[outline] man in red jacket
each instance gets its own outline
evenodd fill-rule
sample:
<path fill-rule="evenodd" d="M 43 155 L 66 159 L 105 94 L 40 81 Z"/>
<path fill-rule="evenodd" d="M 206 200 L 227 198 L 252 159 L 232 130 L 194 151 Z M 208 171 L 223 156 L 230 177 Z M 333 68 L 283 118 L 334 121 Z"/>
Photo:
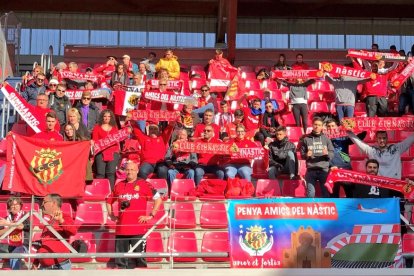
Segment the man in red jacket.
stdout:
<path fill-rule="evenodd" d="M 50 194 L 45 196 L 42 203 L 42 208 L 45 220 L 67 241 L 69 240 L 70 236 L 77 234 L 77 226 L 74 225 L 74 221 L 69 214 L 64 214 L 61 209 L 62 203 L 62 199 L 60 195 L 56 194 Z M 37 252 L 38 253 L 69 253 L 70 251 L 61 241 L 61 240 L 52 233 L 48 228 L 44 227 L 41 236 L 41 245 Z M 69 258 L 56 258 L 54 259 L 36 259 L 33 264 L 32 269 L 51 270 L 71 270 L 71 263 Z"/>
<path fill-rule="evenodd" d="M 378 74 L 378 63 L 374 62 L 371 66 L 373 74 L 375 72 L 375 77 L 365 84 L 365 88 L 364 93 L 366 97 L 365 101 L 366 103 L 367 117 L 375 117 L 376 114 L 380 117 L 383 117 L 387 115 L 388 104 L 387 95 L 388 78 L 388 74 Z"/>
<path fill-rule="evenodd" d="M 218 179 L 224 179 L 224 171 L 218 166 L 221 156 L 209 153 L 198 153 L 198 165 L 195 171 L 195 184 L 198 185 L 201 181 L 204 176 L 205 172 L 210 173 L 215 173 Z M 214 133 L 214 128 L 210 125 L 206 125 L 203 131 L 203 139 L 199 140 L 200 142 L 205 143 L 222 143 L 222 141 L 217 138 Z"/>
<path fill-rule="evenodd" d="M 165 157 L 167 150 L 167 146 L 174 127 L 176 122 L 170 122 L 167 128 L 161 134 L 158 125 L 152 124 L 149 126 L 148 135 L 144 134 L 141 130 L 136 124 L 132 124 L 133 126 L 134 133 L 138 141 L 141 146 L 141 157 L 140 155 L 141 165 L 138 177 L 143 179 L 147 179 L 149 175 L 155 171 L 157 175 L 157 178 L 167 179 L 168 169 L 165 163 Z"/>

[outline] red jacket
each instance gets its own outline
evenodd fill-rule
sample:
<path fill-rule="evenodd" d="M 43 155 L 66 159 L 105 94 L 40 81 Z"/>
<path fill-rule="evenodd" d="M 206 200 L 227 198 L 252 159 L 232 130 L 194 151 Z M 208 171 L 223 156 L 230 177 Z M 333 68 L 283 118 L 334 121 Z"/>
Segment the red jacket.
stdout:
<path fill-rule="evenodd" d="M 385 97 L 387 96 L 388 76 L 388 74 L 376 74 L 376 79 L 371 80 L 365 84 L 365 93 L 364 93 L 366 97 L 370 96 Z"/>
<path fill-rule="evenodd" d="M 167 151 L 167 147 L 173 128 L 172 126 L 168 126 L 163 133 L 159 136 L 155 138 L 149 136 L 143 133 L 138 127 L 134 125 L 134 133 L 138 140 L 141 146 L 141 154 L 140 159 L 142 163 L 146 162 L 150 164 L 155 164 L 158 162 L 163 162 Z"/>
<path fill-rule="evenodd" d="M 58 132 L 54 130 L 55 131 L 45 131 L 47 130 L 40 132 L 32 136 L 34 138 L 46 140 L 59 141 L 63 141 L 63 139 L 62 135 Z"/>
<path fill-rule="evenodd" d="M 199 153 L 198 156 L 198 164 L 203 165 L 218 165 L 220 160 L 221 160 L 221 156 L 219 155 L 203 153 Z M 200 140 L 200 142 L 205 143 L 221 143 L 223 142 L 219 139 L 215 137 L 212 137 L 209 142 L 205 139 Z"/>
<path fill-rule="evenodd" d="M 69 253 L 70 251 L 51 231 L 44 227 L 41 237 L 42 244 L 37 253 Z M 67 241 L 69 240 L 70 236 L 77 234 L 77 226 L 74 225 L 74 222 L 70 215 L 66 214 L 63 214 L 64 223 L 61 226 L 57 221 L 50 219 L 50 216 L 45 217 L 45 220 L 48 221 L 51 226 Z M 38 259 L 38 262 L 42 265 L 40 266 L 46 267 L 57 264 L 67 259 L 68 258 L 60 258 L 58 259 Z"/>

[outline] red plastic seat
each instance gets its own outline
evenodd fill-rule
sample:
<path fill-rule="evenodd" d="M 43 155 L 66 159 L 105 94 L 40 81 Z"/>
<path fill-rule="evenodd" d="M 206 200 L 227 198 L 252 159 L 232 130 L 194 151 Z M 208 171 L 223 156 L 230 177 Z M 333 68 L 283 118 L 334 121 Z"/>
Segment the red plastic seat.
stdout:
<path fill-rule="evenodd" d="M 321 112 L 326 113 L 330 113 L 330 111 L 327 103 L 325 102 L 324 102 L 315 101 L 311 103 L 309 111 L 312 113 L 319 113 Z"/>
<path fill-rule="evenodd" d="M 197 74 L 200 75 L 200 79 L 205 80 L 206 80 L 206 72 L 203 70 L 191 70 L 190 75 L 191 78 L 191 75 Z"/>
<path fill-rule="evenodd" d="M 176 253 L 193 252 L 193 253 L 198 252 L 197 246 L 197 242 L 195 232 L 172 232 L 168 240 L 167 251 L 172 253 Z M 176 262 L 196 262 L 198 258 L 194 257 L 175 257 L 173 260 Z"/>
<path fill-rule="evenodd" d="M 256 197 L 277 197 L 282 195 L 280 188 L 279 182 L 278 180 L 264 179 L 260 179 L 257 181 L 256 188 Z"/>
<path fill-rule="evenodd" d="M 169 193 L 167 181 L 164 179 L 147 179 L 148 182 L 151 183 L 152 186 L 156 191 L 157 189 L 158 193 L 162 196 L 163 200 L 167 200 L 168 199 L 168 195 Z"/>
<path fill-rule="evenodd" d="M 193 64 L 192 66 L 191 64 L 190 70 L 193 71 L 204 71 L 205 69 L 205 65 L 199 64 Z"/>
<path fill-rule="evenodd" d="M 252 177 L 256 179 L 267 179 L 268 177 L 268 173 L 266 170 L 266 165 L 263 159 L 254 159 L 253 162 L 252 173 Z"/>
<path fill-rule="evenodd" d="M 324 102 L 331 103 L 335 102 L 335 93 L 333 92 L 327 91 L 322 94 L 322 99 Z"/>
<path fill-rule="evenodd" d="M 365 159 L 363 160 L 359 160 L 351 161 L 351 166 L 353 171 L 360 172 L 361 172 L 365 173 L 366 171 L 366 161 Z"/>
<path fill-rule="evenodd" d="M 116 225 L 116 222 L 112 220 L 108 217 L 106 219 L 105 225 L 104 225 L 106 229 L 115 229 Z M 116 200 L 112 205 L 112 210 L 115 216 L 118 216 L 119 214 L 119 210 L 118 203 Z"/>
<path fill-rule="evenodd" d="M 69 243 L 71 243 L 76 240 L 81 240 L 85 242 L 87 246 L 87 253 L 96 253 L 96 243 L 94 235 L 92 232 L 82 232 L 70 237 Z M 76 263 L 83 263 L 92 261 L 93 257 L 89 257 L 87 258 L 71 258 L 71 262 Z"/>
<path fill-rule="evenodd" d="M 152 227 L 159 219 L 161 219 L 164 214 L 165 214 L 164 203 L 162 203 L 159 208 L 154 218 L 153 218 L 146 223 Z M 148 215 L 151 214 L 153 208 L 154 202 L 152 201 L 148 201 L 147 204 L 147 208 L 146 212 Z M 160 222 L 156 228 L 158 229 L 162 229 L 165 228 L 167 220 L 166 221 L 166 217 L 164 220 Z"/>
<path fill-rule="evenodd" d="M 402 252 L 405 253 L 414 254 L 414 234 L 412 233 L 407 233 L 403 235 L 402 242 Z"/>
<path fill-rule="evenodd" d="M 413 134 L 414 134 L 414 132 L 410 131 L 406 131 L 400 130 L 395 132 L 395 141 L 398 142 L 402 141 L 407 138 Z"/>
<path fill-rule="evenodd" d="M 240 70 L 243 72 L 254 72 L 253 67 L 254 66 L 249 65 L 245 65 L 243 66 L 239 66 Z"/>
<path fill-rule="evenodd" d="M 282 115 L 282 119 L 283 119 L 284 126 L 296 126 L 296 122 L 295 120 L 292 112 Z"/>
<path fill-rule="evenodd" d="M 81 227 L 94 228 L 100 228 L 103 224 L 103 214 L 102 205 L 98 203 L 80 203 L 77 209 L 75 220 L 75 225 L 77 225 Z"/>
<path fill-rule="evenodd" d="M 321 98 L 319 93 L 318 92 L 314 92 L 310 91 L 309 93 L 308 91 L 308 104 L 311 104 L 313 102 L 317 102 L 321 101 Z"/>
<path fill-rule="evenodd" d="M 94 179 L 91 184 L 87 185 L 85 185 L 85 193 L 83 197 L 84 201 L 103 201 L 109 196 L 111 192 L 111 188 L 110 183 L 108 179 Z"/>
<path fill-rule="evenodd" d="M 264 69 L 269 72 L 270 67 L 266 65 L 256 65 L 255 67 L 255 71 L 256 73 L 262 69 Z"/>
<path fill-rule="evenodd" d="M 413 178 L 414 176 L 414 163 L 409 161 L 403 161 L 402 164 L 402 179 L 409 178 Z"/>
<path fill-rule="evenodd" d="M 366 104 L 362 102 L 357 102 L 356 104 L 355 102 L 355 107 L 354 112 L 355 116 L 359 116 L 367 114 L 366 108 Z"/>
<path fill-rule="evenodd" d="M 275 90 L 279 90 L 279 86 L 278 86 L 277 82 L 267 79 L 269 80 L 264 80 L 262 83 L 262 87 L 266 89 L 274 91 Z"/>
<path fill-rule="evenodd" d="M 303 180 L 285 180 L 283 181 L 283 185 L 282 192 L 283 196 L 294 197 L 306 197 L 306 188 L 305 181 Z"/>
<path fill-rule="evenodd" d="M 75 212 L 74 212 L 71 204 L 67 202 L 63 202 L 61 208 L 61 209 L 64 214 L 68 214 L 73 218 L 74 218 Z"/>
<path fill-rule="evenodd" d="M 146 243 L 146 252 L 149 253 L 161 253 L 165 252 L 163 244 L 163 240 L 160 232 L 152 232 L 148 237 Z M 161 257 L 155 257 L 151 258 L 146 258 L 147 263 L 148 262 L 160 262 L 164 259 Z"/>
<path fill-rule="evenodd" d="M 258 80 L 254 79 L 249 79 L 251 80 L 246 80 L 245 86 L 246 88 L 246 90 L 250 91 L 255 90 L 253 91 L 257 90 L 261 90 L 260 82 Z"/>
<path fill-rule="evenodd" d="M 195 188 L 195 184 L 193 180 L 191 179 L 175 179 L 171 185 L 171 192 L 170 197 L 172 201 L 177 201 L 194 200 L 197 198 L 196 197 L 190 194 Z"/>
<path fill-rule="evenodd" d="M 334 92 L 334 88 L 333 87 L 329 82 L 322 80 L 318 80 L 310 86 L 312 91 L 323 92 Z"/>
<path fill-rule="evenodd" d="M 229 242 L 228 233 L 226 232 L 206 232 L 205 234 L 204 232 L 201 248 L 201 252 L 205 253 L 206 252 L 229 252 Z M 204 256 L 203 261 L 208 262 L 227 262 L 229 261 L 229 257 L 205 257 Z"/>
<path fill-rule="evenodd" d="M 210 229 L 223 228 L 227 228 L 228 224 L 226 207 L 224 203 L 210 202 L 205 202 L 207 203 L 203 203 L 201 208 L 200 215 L 200 226 L 203 228 Z"/>
<path fill-rule="evenodd" d="M 298 162 L 298 172 L 299 176 L 304 177 L 306 173 L 307 168 L 306 167 L 306 160 L 303 160 L 299 159 Z"/>
<path fill-rule="evenodd" d="M 114 233 L 107 232 L 103 232 L 101 235 L 100 239 L 97 239 L 98 241 L 97 245 L 96 252 L 101 253 L 114 253 L 115 251 L 115 237 Z M 107 262 L 111 259 L 108 257 L 96 257 L 96 261 L 99 262 Z"/>
<path fill-rule="evenodd" d="M 413 159 L 414 157 L 414 145 L 410 147 L 409 150 L 406 151 L 401 154 L 401 160 L 404 161 L 409 161 Z"/>
<path fill-rule="evenodd" d="M 26 212 L 27 213 L 29 213 L 31 208 L 31 203 L 23 203 L 22 210 Z M 33 215 L 33 225 L 36 226 L 41 226 L 43 225 L 37 217 Z M 40 214 L 39 210 L 40 212 L 39 204 L 35 203 L 34 202 L 34 207 L 33 211 L 34 211 Z M 27 218 L 30 219 L 30 218 L 31 217 Z"/>
<path fill-rule="evenodd" d="M 353 160 L 363 160 L 367 158 L 367 155 L 360 150 L 355 144 L 349 146 L 349 155 L 352 161 Z"/>
<path fill-rule="evenodd" d="M 174 229 L 174 228 L 179 229 L 191 229 L 196 227 L 196 220 L 194 206 L 192 202 L 176 202 L 171 205 L 170 210 L 170 216 L 169 226 Z"/>
<path fill-rule="evenodd" d="M 7 203 L 5 202 L 0 202 L 0 218 L 4 218 L 8 216 L 8 212 Z"/>
<path fill-rule="evenodd" d="M 303 135 L 303 128 L 301 127 L 292 126 L 288 126 L 286 127 L 286 131 L 287 137 L 288 137 L 290 141 L 294 142 L 299 141 L 299 140 Z"/>
<path fill-rule="evenodd" d="M 256 73 L 254 72 L 243 72 L 241 73 L 242 79 L 249 80 L 256 80 Z"/>

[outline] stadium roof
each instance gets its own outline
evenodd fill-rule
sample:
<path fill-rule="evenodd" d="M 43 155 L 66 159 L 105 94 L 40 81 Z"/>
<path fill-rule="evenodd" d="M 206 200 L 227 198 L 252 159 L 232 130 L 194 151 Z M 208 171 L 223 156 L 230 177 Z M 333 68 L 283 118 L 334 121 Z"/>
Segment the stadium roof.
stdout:
<path fill-rule="evenodd" d="M 224 2 L 228 1 L 233 3 L 237 3 L 237 16 L 256 17 L 342 17 L 365 18 L 414 18 L 414 1 L 410 0 L 297 0 L 171 0 L 167 1 L 163 0 L 124 0 L 120 1 L 108 0 L 71 0 L 69 6 L 66 1 L 44 0 L 35 0 L 29 1 L 16 0 L 12 1 L 4 1 L 0 8 L 2 12 L 14 11 L 19 12 L 73 12 L 106 13 L 147 14 L 180 15 L 187 15 L 218 16 L 219 11 Z"/>

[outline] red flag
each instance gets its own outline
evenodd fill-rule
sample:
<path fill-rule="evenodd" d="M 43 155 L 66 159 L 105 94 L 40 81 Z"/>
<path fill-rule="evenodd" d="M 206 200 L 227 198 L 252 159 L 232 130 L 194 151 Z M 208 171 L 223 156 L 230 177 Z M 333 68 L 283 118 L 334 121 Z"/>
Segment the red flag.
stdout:
<path fill-rule="evenodd" d="M 87 163 L 90 149 L 90 141 L 75 142 L 52 141 L 21 136 L 16 134 L 7 136 L 7 166 L 5 178 L 3 184 L 3 189 L 11 191 L 43 196 L 51 193 L 55 193 L 59 194 L 63 197 L 78 197 L 84 195 L 85 180 Z"/>

